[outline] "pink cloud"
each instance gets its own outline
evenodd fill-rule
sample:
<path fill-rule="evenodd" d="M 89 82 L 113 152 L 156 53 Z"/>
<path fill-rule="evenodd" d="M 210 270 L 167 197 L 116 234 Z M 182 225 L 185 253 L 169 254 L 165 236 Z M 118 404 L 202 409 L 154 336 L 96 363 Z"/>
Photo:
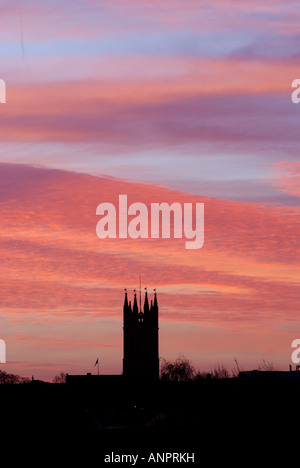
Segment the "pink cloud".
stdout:
<path fill-rule="evenodd" d="M 261 314 L 281 313 L 282 307 L 293 318 L 297 296 L 296 288 L 299 248 L 299 228 L 296 214 L 284 208 L 273 208 L 256 204 L 244 204 L 222 200 L 197 197 L 147 184 L 135 184 L 120 180 L 100 178 L 79 174 L 14 166 L 2 165 L 1 224 L 2 286 L 5 293 L 2 300 L 4 306 L 13 310 L 40 310 L 47 313 L 54 308 L 84 315 L 88 311 L 94 314 L 119 315 L 115 295 L 122 301 L 122 290 L 124 286 L 135 288 L 138 271 L 153 287 L 159 285 L 170 300 L 170 308 L 181 309 L 184 301 L 190 313 L 185 318 L 193 320 L 198 316 L 195 309 L 210 310 L 217 309 L 222 314 L 226 310 L 236 311 L 236 315 L 231 315 L 231 319 L 238 320 L 246 317 L 240 311 Z M 205 244 L 201 250 L 193 252 L 185 250 L 184 240 L 130 240 L 98 239 L 95 232 L 97 219 L 94 213 L 99 202 L 108 201 L 118 204 L 118 193 L 127 193 L 129 202 L 140 201 L 148 205 L 152 202 L 201 201 L 205 203 Z M 272 292 L 275 285 L 282 299 L 276 304 Z M 171 294 L 174 288 L 184 290 L 181 298 Z M 111 293 L 106 297 L 107 287 Z"/>
<path fill-rule="evenodd" d="M 54 142 L 99 144 L 127 149 L 152 147 L 154 141 L 156 145 L 163 146 L 203 143 L 212 143 L 215 148 L 224 143 L 233 147 L 246 142 L 250 148 L 256 148 L 262 140 L 270 145 L 271 134 L 274 145 L 285 140 L 292 143 L 296 140 L 292 129 L 284 133 L 281 126 L 268 109 L 272 101 L 278 99 L 278 94 L 271 94 L 285 92 L 291 76 L 296 76 L 296 66 L 278 68 L 274 78 L 269 80 L 275 70 L 272 63 L 254 66 L 250 63 L 238 63 L 234 61 L 198 61 L 197 69 L 207 71 L 201 77 L 201 71 L 171 80 L 159 78 L 150 83 L 146 80 L 110 82 L 97 81 L 93 82 L 19 85 L 11 85 L 8 103 L 0 108 L 0 137 L 3 142 Z M 257 108 L 253 108 L 254 101 L 258 106 L 262 98 L 269 102 L 265 110 L 266 119 L 257 119 Z M 224 114 L 230 105 L 231 111 L 224 120 Z M 155 59 L 152 64 L 155 69 L 157 64 Z M 274 126 L 277 130 L 274 137 Z M 243 123 L 247 118 L 247 126 Z"/>
<path fill-rule="evenodd" d="M 300 197 L 300 163 L 297 161 L 284 161 L 273 164 L 273 171 L 269 176 L 272 181 L 272 185 L 276 187 L 281 191 L 288 194 Z"/>
<path fill-rule="evenodd" d="M 211 339 L 221 329 L 223 347 L 229 346 L 227 333 L 236 330 L 238 337 L 230 344 L 239 354 L 241 337 L 249 328 L 269 330 L 268 344 L 272 347 L 272 335 L 270 328 L 283 327 L 298 320 L 299 288 L 299 227 L 296 213 L 283 208 L 197 197 L 150 184 L 142 184 L 109 178 L 102 178 L 62 171 L 33 168 L 27 166 L 2 164 L 0 174 L 0 200 L 1 222 L 0 230 L 2 310 L 2 336 L 8 340 L 10 361 L 30 360 L 32 372 L 50 376 L 49 370 L 41 370 L 40 365 L 49 362 L 57 363 L 58 370 L 73 366 L 80 348 L 80 361 L 77 366 L 77 372 L 84 370 L 84 361 L 92 361 L 101 348 L 106 372 L 120 372 L 121 366 L 123 288 L 135 289 L 140 273 L 146 286 L 158 288 L 162 334 L 162 349 L 177 356 L 178 352 L 174 338 L 181 325 L 208 326 Z M 109 201 L 117 204 L 120 193 L 128 195 L 129 203 L 139 201 L 148 205 L 152 202 L 205 202 L 205 245 L 198 251 L 185 251 L 184 240 L 164 239 L 125 240 L 115 239 L 100 240 L 96 235 L 96 207 L 100 202 Z M 197 359 L 195 348 L 191 349 L 187 334 L 180 351 L 190 351 L 193 358 Z"/>
<path fill-rule="evenodd" d="M 204 30 L 220 30 L 220 27 L 225 25 L 230 28 L 255 28 L 264 21 L 265 28 L 282 28 L 288 24 L 284 19 L 288 18 L 291 28 L 298 26 L 299 12 L 295 1 L 284 2 L 280 0 L 269 3 L 254 2 L 246 0 L 242 3 L 235 0 L 215 0 L 208 2 L 192 0 L 184 4 L 178 0 L 167 1 L 163 4 L 157 0 L 153 1 L 145 0 L 141 2 L 136 0 L 123 1 L 119 0 L 113 2 L 96 0 L 89 0 L 77 2 L 75 9 L 71 1 L 44 3 L 39 3 L 29 0 L 25 4 L 15 0 L 1 6 L 1 15 L 5 20 L 1 31 L 13 31 L 13 25 L 16 29 L 22 15 L 25 31 L 29 37 L 34 34 L 36 38 L 53 38 L 53 29 L 58 37 L 92 37 L 111 33 L 115 31 L 124 31 L 134 29 L 140 31 L 149 28 L 158 30 L 163 29 L 177 29 L 179 24 L 183 28 L 189 26 L 191 30 L 200 26 Z M 113 19 L 113 27 L 109 26 Z M 99 19 L 96 23 L 95 18 Z"/>

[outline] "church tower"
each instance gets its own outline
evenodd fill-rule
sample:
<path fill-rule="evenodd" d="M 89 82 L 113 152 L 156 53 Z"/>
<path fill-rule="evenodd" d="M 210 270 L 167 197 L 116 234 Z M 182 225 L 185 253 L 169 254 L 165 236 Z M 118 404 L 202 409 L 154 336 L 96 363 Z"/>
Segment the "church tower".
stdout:
<path fill-rule="evenodd" d="M 152 380 L 157 380 L 159 376 L 158 328 L 158 307 L 156 290 L 154 293 L 154 299 L 149 306 L 147 289 L 145 287 L 145 293 L 143 311 L 140 300 L 140 307 L 138 306 L 136 290 L 134 293 L 133 306 L 128 299 L 127 290 L 125 290 L 125 297 L 123 311 L 123 327 L 124 331 L 123 340 L 124 351 L 123 368 L 123 376 L 133 379 Z"/>

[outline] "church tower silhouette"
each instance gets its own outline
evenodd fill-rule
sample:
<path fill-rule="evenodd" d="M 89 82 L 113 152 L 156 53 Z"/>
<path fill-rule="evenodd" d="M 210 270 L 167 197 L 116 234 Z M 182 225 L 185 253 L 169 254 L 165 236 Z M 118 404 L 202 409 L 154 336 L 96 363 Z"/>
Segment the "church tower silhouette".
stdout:
<path fill-rule="evenodd" d="M 154 301 L 151 300 L 151 305 L 149 306 L 147 290 L 145 287 L 144 306 L 142 310 L 140 297 L 140 308 L 138 307 L 136 290 L 134 296 L 133 307 L 130 300 L 128 303 L 127 289 L 125 289 L 125 297 L 123 311 L 123 327 L 124 331 L 123 346 L 124 353 L 123 366 L 123 374 L 126 378 L 148 380 L 157 380 L 159 377 L 159 353 L 158 348 L 159 344 L 158 339 L 158 307 L 156 290 L 154 293 Z"/>

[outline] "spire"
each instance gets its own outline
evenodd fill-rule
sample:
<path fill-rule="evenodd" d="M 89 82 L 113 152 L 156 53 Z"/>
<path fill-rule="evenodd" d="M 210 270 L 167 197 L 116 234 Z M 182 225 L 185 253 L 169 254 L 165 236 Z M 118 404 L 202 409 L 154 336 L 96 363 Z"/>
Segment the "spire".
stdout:
<path fill-rule="evenodd" d="M 127 292 L 127 288 L 124 289 L 125 293 L 124 306 L 124 310 L 127 309 L 128 309 L 128 299 Z"/>
<path fill-rule="evenodd" d="M 133 315 L 137 317 L 138 315 L 138 311 L 139 313 L 138 309 L 137 298 L 136 290 L 134 290 L 134 296 L 133 311 Z"/>
<path fill-rule="evenodd" d="M 153 305 L 151 309 L 152 314 L 152 318 L 154 321 L 154 323 L 158 324 L 158 305 L 157 298 L 156 289 L 154 289 L 154 300 Z"/>
<path fill-rule="evenodd" d="M 149 311 L 149 305 L 147 292 L 147 288 L 145 288 L 145 293 L 144 308 L 144 314 L 147 314 Z"/>
<path fill-rule="evenodd" d="M 140 285 L 139 294 L 140 298 L 139 296 L 140 302 L 140 313 L 142 312 L 141 297 L 141 275 L 139 275 L 139 279 Z"/>
<path fill-rule="evenodd" d="M 158 309 L 157 295 L 156 290 L 155 288 L 154 290 L 154 308 Z"/>
<path fill-rule="evenodd" d="M 149 304 L 148 300 L 147 293 L 145 293 L 145 305 L 146 309 L 148 308 L 149 313 L 145 312 L 145 318 L 147 318 L 146 322 L 153 325 L 153 326 L 157 326 L 158 324 L 158 304 L 157 300 L 156 289 L 154 289 L 154 300 L 151 300 L 151 306 L 149 311 Z"/>
<path fill-rule="evenodd" d="M 124 289 L 125 293 L 124 303 L 123 310 L 123 315 L 124 325 L 128 323 L 130 319 L 130 313 L 131 311 L 128 305 L 128 301 L 127 290 L 126 288 Z"/>

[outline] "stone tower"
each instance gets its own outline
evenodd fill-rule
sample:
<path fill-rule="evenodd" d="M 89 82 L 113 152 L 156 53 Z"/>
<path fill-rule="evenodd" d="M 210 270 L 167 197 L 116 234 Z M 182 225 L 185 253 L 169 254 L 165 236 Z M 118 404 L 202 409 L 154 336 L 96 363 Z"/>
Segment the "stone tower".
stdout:
<path fill-rule="evenodd" d="M 157 295 L 155 291 L 154 295 L 154 299 L 149 307 L 148 295 L 145 287 L 145 294 L 143 310 L 142 309 L 140 299 L 140 308 L 138 305 L 136 291 L 134 291 L 134 296 L 133 307 L 128 301 L 127 290 L 125 290 L 125 297 L 123 311 L 123 327 L 124 331 L 123 346 L 124 355 L 123 362 L 123 374 L 126 378 L 135 379 L 149 380 L 153 381 L 159 378 L 158 328 L 158 310 Z"/>

